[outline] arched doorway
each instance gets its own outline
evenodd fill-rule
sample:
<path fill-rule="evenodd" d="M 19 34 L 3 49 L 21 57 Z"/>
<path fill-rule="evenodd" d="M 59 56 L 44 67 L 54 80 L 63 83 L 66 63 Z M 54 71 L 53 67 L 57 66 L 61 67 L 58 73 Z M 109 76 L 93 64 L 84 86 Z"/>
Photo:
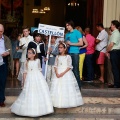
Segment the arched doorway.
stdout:
<path fill-rule="evenodd" d="M 24 2 L 24 0 L 0 0 L 1 1 L 0 4 L 0 11 L 1 9 L 0 13 L 1 12 L 0 16 L 0 20 L 3 25 L 4 25 L 5 29 L 5 33 L 9 36 L 11 32 L 14 28 L 17 28 L 18 30 L 22 28 L 21 27 L 23 24 L 23 12 L 24 6 L 23 8 Z"/>

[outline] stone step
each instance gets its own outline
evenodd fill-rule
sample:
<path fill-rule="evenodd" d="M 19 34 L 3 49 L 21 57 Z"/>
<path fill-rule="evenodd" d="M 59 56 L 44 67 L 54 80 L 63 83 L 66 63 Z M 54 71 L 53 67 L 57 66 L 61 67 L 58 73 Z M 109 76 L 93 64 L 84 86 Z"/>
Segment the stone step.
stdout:
<path fill-rule="evenodd" d="M 97 103 L 96 104 L 94 103 L 95 104 L 90 103 L 86 103 L 82 106 L 73 108 L 61 109 L 55 108 L 55 114 L 61 114 L 68 113 L 72 113 L 87 114 L 97 114 L 106 115 L 104 114 L 108 115 L 106 114 L 111 115 L 109 114 L 114 115 L 119 115 L 120 113 L 120 104 L 103 104 L 99 103 L 101 104 Z M 10 113 L 10 107 L 13 102 L 7 103 L 7 100 L 6 102 L 6 107 L 2 108 L 0 108 L 0 113 Z"/>
<path fill-rule="evenodd" d="M 113 97 L 111 98 L 116 97 L 120 98 L 120 89 L 115 88 L 117 89 L 114 88 L 110 88 L 108 89 L 82 89 L 82 91 L 81 92 L 84 97 L 107 97 L 105 98 Z"/>
<path fill-rule="evenodd" d="M 108 105 L 94 104 L 85 104 L 82 106 L 74 108 L 62 109 L 55 108 L 55 113 L 57 114 L 60 113 L 58 114 L 71 113 L 88 114 L 94 114 L 109 115 L 120 115 L 120 105 Z"/>
<path fill-rule="evenodd" d="M 116 88 L 118 89 L 112 89 L 114 88 L 110 89 L 105 88 L 107 89 L 82 89 L 81 92 L 83 97 L 103 97 L 110 98 L 108 97 L 112 98 L 115 97 L 120 98 L 120 89 Z M 21 90 L 20 88 L 6 88 L 6 96 L 18 96 L 20 94 Z"/>
<path fill-rule="evenodd" d="M 82 93 L 85 104 L 82 106 L 74 108 L 65 109 L 61 109 L 55 108 L 55 113 L 51 115 L 48 115 L 44 117 L 36 118 L 32 118 L 30 119 L 37 120 L 35 119 L 40 120 L 38 119 L 43 120 L 41 119 L 48 120 L 120 120 L 120 89 L 82 89 Z M 6 105 L 8 105 L 4 108 L 0 108 L 0 120 L 17 120 L 15 119 L 26 120 L 31 118 L 23 117 L 14 116 L 16 115 L 10 113 L 10 107 L 13 102 L 14 102 L 21 91 L 20 88 L 8 88 L 7 87 L 6 92 L 8 96 L 6 98 Z M 11 96 L 12 95 L 14 96 Z"/>
<path fill-rule="evenodd" d="M 113 98 L 111 97 L 112 98 L 100 97 L 83 97 L 84 103 L 87 104 L 120 104 L 120 98 L 114 97 Z M 7 96 L 6 99 L 6 103 L 8 104 L 12 104 L 17 98 L 17 96 Z"/>
<path fill-rule="evenodd" d="M 6 113 L 4 114 L 0 114 L 0 120 L 120 120 L 120 115 L 96 115 L 98 114 L 94 115 L 89 115 L 91 114 L 86 115 L 82 114 L 83 115 L 79 114 L 52 114 L 48 115 L 35 118 L 25 117 L 18 116 L 10 113 Z"/>

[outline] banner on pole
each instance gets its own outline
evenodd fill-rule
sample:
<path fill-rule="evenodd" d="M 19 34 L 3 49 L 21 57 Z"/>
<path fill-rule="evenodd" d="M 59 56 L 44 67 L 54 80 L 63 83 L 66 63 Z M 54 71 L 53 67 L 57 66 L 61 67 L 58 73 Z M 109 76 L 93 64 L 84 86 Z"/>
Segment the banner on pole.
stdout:
<path fill-rule="evenodd" d="M 63 27 L 54 26 L 50 25 L 43 24 L 39 24 L 38 27 L 38 33 L 46 35 L 56 36 L 60 37 L 64 37 L 64 32 L 65 28 Z"/>

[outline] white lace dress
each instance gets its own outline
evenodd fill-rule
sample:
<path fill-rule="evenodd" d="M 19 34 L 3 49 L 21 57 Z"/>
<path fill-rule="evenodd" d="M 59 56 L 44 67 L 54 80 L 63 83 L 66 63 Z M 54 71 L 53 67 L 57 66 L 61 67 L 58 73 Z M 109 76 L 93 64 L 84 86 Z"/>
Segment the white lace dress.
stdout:
<path fill-rule="evenodd" d="M 56 77 L 56 73 L 53 77 L 52 80 L 51 87 L 50 91 L 53 104 L 54 107 L 61 108 L 65 108 L 76 107 L 84 104 L 81 94 L 81 93 L 78 86 L 77 81 L 72 71 L 72 62 L 71 57 L 68 55 L 64 56 L 57 56 L 55 62 L 55 67 L 57 68 L 58 72 L 58 74 L 64 72 L 67 68 L 71 68 L 66 74 L 63 75 L 65 76 L 58 78 Z"/>
<path fill-rule="evenodd" d="M 23 71 L 27 73 L 25 82 L 24 87 L 21 93 L 17 99 L 13 104 L 11 107 L 11 112 L 16 114 L 22 116 L 36 117 L 48 114 L 53 113 L 53 107 L 50 95 L 48 86 L 44 77 L 41 72 L 40 62 L 39 59 L 35 59 L 37 60 L 29 61 L 27 65 L 26 66 L 26 61 L 24 66 L 25 70 Z"/>

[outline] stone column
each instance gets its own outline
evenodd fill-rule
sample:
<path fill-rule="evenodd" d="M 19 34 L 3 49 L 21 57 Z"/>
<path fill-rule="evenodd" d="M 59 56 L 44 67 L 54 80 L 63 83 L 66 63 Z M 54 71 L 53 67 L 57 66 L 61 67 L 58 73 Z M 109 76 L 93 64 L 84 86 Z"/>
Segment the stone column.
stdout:
<path fill-rule="evenodd" d="M 103 19 L 103 23 L 105 27 L 106 28 L 110 27 L 111 23 L 112 20 L 116 20 L 115 19 L 120 21 L 120 0 L 104 0 L 104 6 Z"/>

